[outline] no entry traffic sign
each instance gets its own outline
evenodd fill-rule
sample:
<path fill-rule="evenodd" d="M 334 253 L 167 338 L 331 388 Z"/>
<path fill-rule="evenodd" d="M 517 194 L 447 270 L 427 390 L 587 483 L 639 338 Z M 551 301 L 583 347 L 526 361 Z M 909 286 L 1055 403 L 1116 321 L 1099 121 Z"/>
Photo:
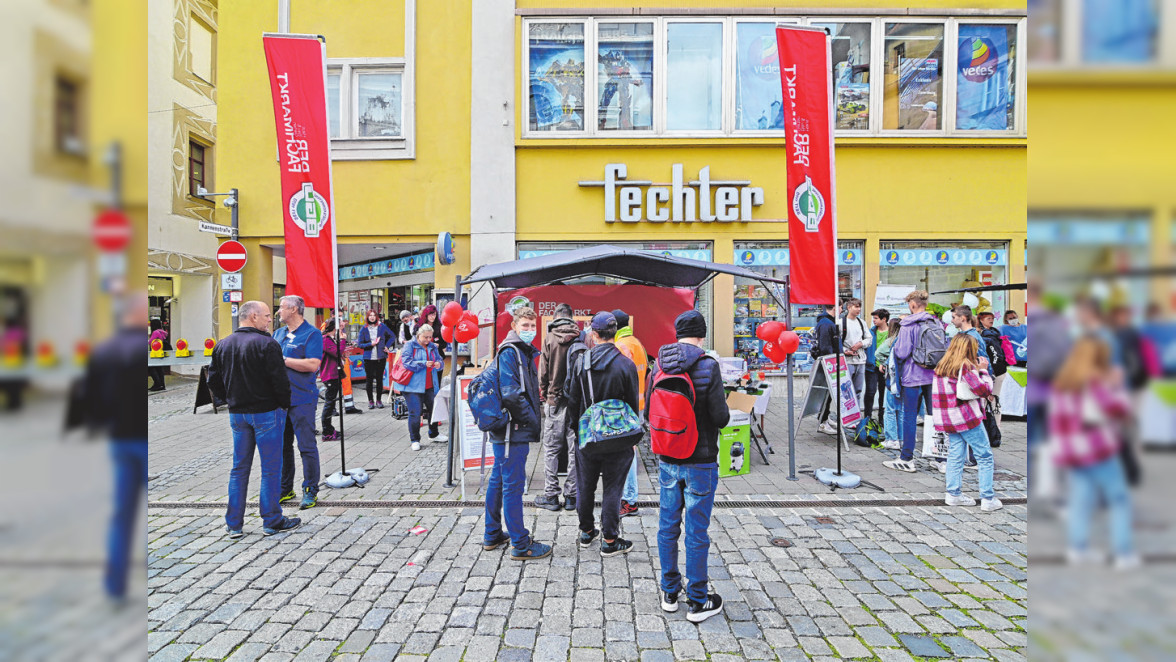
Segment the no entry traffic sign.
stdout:
<path fill-rule="evenodd" d="M 216 253 L 216 260 L 219 268 L 227 272 L 234 273 L 240 271 L 245 265 L 247 261 L 247 255 L 245 247 L 239 242 L 234 240 L 230 240 L 221 244 Z"/>
<path fill-rule="evenodd" d="M 96 217 L 92 229 L 93 240 L 100 250 L 107 252 L 115 252 L 123 250 L 129 242 L 131 237 L 131 226 L 128 218 L 123 212 L 116 210 L 105 210 Z"/>

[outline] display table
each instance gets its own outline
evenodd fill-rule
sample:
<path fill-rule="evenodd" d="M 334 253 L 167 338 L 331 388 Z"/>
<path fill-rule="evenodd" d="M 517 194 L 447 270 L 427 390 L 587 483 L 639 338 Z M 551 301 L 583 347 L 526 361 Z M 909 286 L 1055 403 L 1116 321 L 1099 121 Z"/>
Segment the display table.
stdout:
<path fill-rule="evenodd" d="M 1139 412 L 1147 412 L 1147 415 L 1138 417 L 1141 442 L 1148 445 L 1172 446 L 1176 444 L 1176 380 L 1168 379 L 1158 379 L 1151 382 L 1141 395 Z"/>
<path fill-rule="evenodd" d="M 999 394 L 1001 410 L 1002 415 L 1026 417 L 1026 396 L 1027 370 L 1024 368 L 1010 367 Z"/>

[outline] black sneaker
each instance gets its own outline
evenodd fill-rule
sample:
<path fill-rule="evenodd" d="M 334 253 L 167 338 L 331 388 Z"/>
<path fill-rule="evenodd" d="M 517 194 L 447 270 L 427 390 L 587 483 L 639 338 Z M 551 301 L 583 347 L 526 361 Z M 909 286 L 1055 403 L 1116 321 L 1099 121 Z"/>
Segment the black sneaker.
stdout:
<path fill-rule="evenodd" d="M 717 594 L 712 593 L 707 596 L 706 602 L 702 603 L 687 600 L 688 611 L 686 617 L 690 622 L 699 623 L 722 611 L 723 601 L 721 597 Z"/>
<path fill-rule="evenodd" d="M 579 537 L 579 544 L 581 548 L 588 548 L 599 535 L 600 531 L 594 528 L 591 532 L 585 532 L 581 531 Z"/>
<path fill-rule="evenodd" d="M 567 511 L 572 511 L 576 510 L 576 497 L 572 496 L 567 496 L 564 500 L 563 508 Z"/>
<path fill-rule="evenodd" d="M 676 591 L 672 593 L 663 591 L 661 593 L 661 608 L 666 612 L 677 612 L 679 604 L 679 592 Z"/>
<path fill-rule="evenodd" d="M 611 543 L 603 540 L 600 548 L 602 557 L 610 557 L 629 552 L 633 548 L 633 543 L 622 538 L 618 537 Z"/>
<path fill-rule="evenodd" d="M 301 524 L 301 520 L 296 517 L 284 517 L 277 527 L 273 528 L 264 527 L 263 530 L 264 535 L 270 536 L 292 530 L 298 528 Z"/>
<path fill-rule="evenodd" d="M 558 511 L 560 508 L 558 497 L 554 497 L 543 495 L 534 498 L 534 506 L 551 511 Z"/>

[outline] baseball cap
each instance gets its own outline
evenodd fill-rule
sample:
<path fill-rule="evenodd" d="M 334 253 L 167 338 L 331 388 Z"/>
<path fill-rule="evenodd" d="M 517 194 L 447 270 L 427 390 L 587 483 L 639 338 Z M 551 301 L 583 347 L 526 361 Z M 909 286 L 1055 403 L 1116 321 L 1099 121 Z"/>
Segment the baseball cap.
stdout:
<path fill-rule="evenodd" d="M 602 311 L 595 314 L 591 321 L 591 328 L 594 330 L 607 330 L 610 326 L 615 328 L 617 325 L 617 320 L 611 312 L 606 311 Z"/>

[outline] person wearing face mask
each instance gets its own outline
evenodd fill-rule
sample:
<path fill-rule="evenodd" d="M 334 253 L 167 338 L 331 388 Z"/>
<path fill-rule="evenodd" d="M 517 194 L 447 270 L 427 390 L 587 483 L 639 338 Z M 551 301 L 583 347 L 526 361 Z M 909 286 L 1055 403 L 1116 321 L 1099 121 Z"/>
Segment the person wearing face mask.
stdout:
<path fill-rule="evenodd" d="M 1004 324 L 1001 328 L 1001 334 L 1008 337 L 1014 348 L 1017 358 L 1017 362 L 1018 366 L 1023 366 L 1027 363 L 1028 353 L 1027 341 L 1028 331 L 1027 327 L 1021 325 L 1020 318 L 1015 310 L 1007 310 L 1004 316 Z"/>

